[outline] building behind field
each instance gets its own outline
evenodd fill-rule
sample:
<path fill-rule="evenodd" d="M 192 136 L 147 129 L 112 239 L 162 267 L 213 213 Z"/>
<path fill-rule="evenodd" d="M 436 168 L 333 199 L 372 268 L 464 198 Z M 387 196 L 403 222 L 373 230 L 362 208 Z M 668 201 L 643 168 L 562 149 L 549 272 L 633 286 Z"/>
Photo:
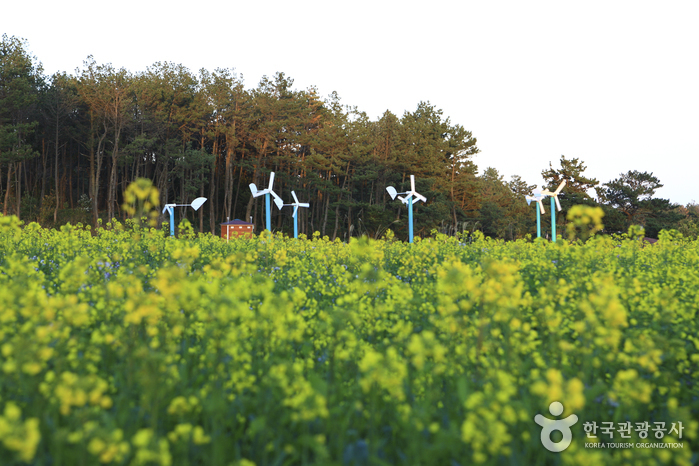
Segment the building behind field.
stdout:
<path fill-rule="evenodd" d="M 229 240 L 235 238 L 242 237 L 251 238 L 253 237 L 254 225 L 250 223 L 238 219 L 234 219 L 236 220 L 226 222 L 221 224 L 221 238 Z"/>

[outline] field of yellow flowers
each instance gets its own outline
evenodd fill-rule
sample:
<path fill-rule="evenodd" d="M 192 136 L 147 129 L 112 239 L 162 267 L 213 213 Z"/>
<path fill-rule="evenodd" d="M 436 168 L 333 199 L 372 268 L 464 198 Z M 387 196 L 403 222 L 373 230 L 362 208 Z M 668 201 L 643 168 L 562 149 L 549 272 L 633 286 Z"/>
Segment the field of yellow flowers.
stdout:
<path fill-rule="evenodd" d="M 93 231 L 80 226 L 49 230 L 0 215 L 0 463 L 4 465 L 310 465 L 627 464 L 691 464 L 697 462 L 699 418 L 699 244 L 667 232 L 652 248 L 631 237 L 595 237 L 584 243 L 529 241 L 501 242 L 477 237 L 469 244 L 439 234 L 411 245 L 390 239 L 335 242 L 317 236 L 295 240 L 266 234 L 251 240 L 224 241 L 210 235 L 168 237 L 161 231 L 113 223 Z M 554 400 L 565 406 L 561 417 L 577 415 L 570 446 L 558 454 L 543 448 L 536 414 L 556 419 L 548 410 Z"/>

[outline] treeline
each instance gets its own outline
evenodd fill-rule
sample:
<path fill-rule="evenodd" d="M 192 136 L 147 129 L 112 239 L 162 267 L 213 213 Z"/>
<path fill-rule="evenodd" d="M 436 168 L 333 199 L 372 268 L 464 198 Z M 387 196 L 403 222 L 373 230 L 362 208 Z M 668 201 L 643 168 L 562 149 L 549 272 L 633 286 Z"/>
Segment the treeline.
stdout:
<path fill-rule="evenodd" d="M 428 198 L 428 203 L 415 205 L 416 234 L 428 235 L 433 228 L 448 234 L 478 229 L 491 236 L 513 239 L 535 231 L 533 208 L 523 200 L 533 187 L 517 176 L 506 182 L 492 167 L 479 174 L 472 157 L 479 152 L 472 132 L 453 122 L 429 102 L 420 102 L 415 110 L 399 117 L 387 111 L 375 122 L 357 108 L 343 105 L 336 94 L 321 99 L 315 88 L 296 90 L 292 79 L 281 73 L 262 79 L 255 88 L 246 89 L 241 78 L 232 69 L 202 70 L 196 75 L 180 64 L 158 63 L 139 73 L 100 64 L 90 56 L 73 76 L 64 73 L 45 76 L 38 60 L 30 55 L 25 41 L 4 34 L 0 46 L 0 189 L 3 212 L 50 227 L 69 222 L 91 223 L 124 217 L 122 193 L 131 182 L 140 177 L 150 178 L 161 193 L 161 203 L 189 203 L 194 197 L 208 197 L 208 202 L 196 213 L 189 209 L 177 209 L 178 220 L 187 215 L 197 230 L 218 233 L 218 224 L 229 218 L 252 219 L 258 232 L 264 227 L 264 200 L 252 198 L 248 183 L 266 187 L 271 170 L 276 173 L 274 191 L 290 203 L 292 190 L 312 207 L 299 210 L 299 231 L 343 238 L 365 234 L 379 237 L 389 228 L 406 237 L 406 209 L 387 195 L 386 186 L 407 190 L 411 173 L 417 177 L 417 190 Z M 660 184 L 651 174 L 634 172 L 604 185 L 583 176 L 584 166 L 580 160 L 561 158 L 561 168 L 550 167 L 542 173 L 552 187 L 565 177 L 570 184 L 561 198 L 564 210 L 574 203 L 597 203 L 587 193 L 595 188 L 607 211 L 608 228 L 622 230 L 632 223 L 646 224 L 647 230 L 683 226 L 692 229 L 697 225 L 697 206 L 682 207 L 652 196 Z M 291 208 L 273 211 L 274 230 L 292 231 Z M 647 191 L 629 192 L 628 186 L 638 186 L 637 174 Z"/>

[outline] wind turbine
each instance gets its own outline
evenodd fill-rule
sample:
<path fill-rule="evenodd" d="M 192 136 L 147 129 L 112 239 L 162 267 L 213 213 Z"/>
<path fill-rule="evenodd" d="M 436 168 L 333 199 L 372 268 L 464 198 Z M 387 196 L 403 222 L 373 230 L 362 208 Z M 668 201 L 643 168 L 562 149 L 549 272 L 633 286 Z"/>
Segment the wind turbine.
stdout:
<path fill-rule="evenodd" d="M 546 214 L 542 202 L 545 197 L 540 189 L 534 189 L 531 196 L 527 195 L 525 198 L 529 206 L 532 201 L 534 201 L 538 204 L 538 208 L 536 209 L 537 217 L 537 238 L 541 238 L 541 214 Z"/>
<path fill-rule="evenodd" d="M 276 173 L 272 172 L 270 174 L 269 185 L 267 189 L 261 190 L 259 192 L 255 184 L 251 182 L 249 186 L 251 191 L 254 198 L 265 195 L 266 217 L 266 224 L 267 230 L 272 231 L 271 226 L 271 216 L 270 195 L 274 197 L 274 201 L 278 208 L 281 209 L 283 205 L 283 200 L 272 190 L 275 174 Z"/>
<path fill-rule="evenodd" d="M 402 202 L 408 206 L 409 234 L 409 242 L 413 244 L 413 212 L 412 205 L 419 201 L 426 202 L 427 198 L 416 192 L 415 187 L 415 179 L 414 175 L 410 175 L 411 185 L 411 190 L 403 193 L 398 193 L 394 187 L 390 186 L 386 188 L 391 198 L 395 200 L 397 198 Z M 406 196 L 404 198 L 400 195 Z"/>
<path fill-rule="evenodd" d="M 298 238 L 298 217 L 297 215 L 299 207 L 306 207 L 306 208 L 310 207 L 310 203 L 300 203 L 293 189 L 291 192 L 295 202 L 291 204 L 282 204 L 285 206 L 294 206 L 294 209 L 292 217 L 294 218 L 294 238 Z"/>
<path fill-rule="evenodd" d="M 556 222 L 555 215 L 556 209 L 554 209 L 554 202 L 558 212 L 562 209 L 559 201 L 558 196 L 561 191 L 566 184 L 567 181 L 564 179 L 560 184 L 557 189 L 553 192 L 546 189 L 542 191 L 542 195 L 551 197 L 551 202 L 552 232 L 553 242 L 557 241 L 556 240 Z"/>
<path fill-rule="evenodd" d="M 191 204 L 166 204 L 163 209 L 162 213 L 169 212 L 170 220 L 170 236 L 174 236 L 175 232 L 174 225 L 175 220 L 174 217 L 174 207 L 179 206 L 191 206 L 196 212 L 207 200 L 208 198 L 200 197 L 193 200 Z"/>

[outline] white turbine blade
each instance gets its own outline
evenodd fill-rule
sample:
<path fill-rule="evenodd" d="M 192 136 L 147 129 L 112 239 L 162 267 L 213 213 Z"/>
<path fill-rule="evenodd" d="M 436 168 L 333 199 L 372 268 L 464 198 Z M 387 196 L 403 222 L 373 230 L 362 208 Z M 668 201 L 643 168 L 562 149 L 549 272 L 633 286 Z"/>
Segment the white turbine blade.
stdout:
<path fill-rule="evenodd" d="M 275 192 L 270 190 L 270 193 L 274 199 L 274 202 L 277 206 L 279 210 L 281 210 L 283 206 L 283 201 Z"/>
<path fill-rule="evenodd" d="M 556 190 L 555 190 L 554 194 L 557 195 L 559 194 L 565 185 L 566 185 L 567 181 L 564 179 L 560 184 Z"/>
<path fill-rule="evenodd" d="M 299 206 L 298 205 L 294 205 L 294 210 L 292 216 L 294 218 L 296 218 Z"/>
<path fill-rule="evenodd" d="M 415 193 L 415 179 L 414 175 L 410 175 L 411 187 L 411 192 Z"/>
<path fill-rule="evenodd" d="M 270 173 L 269 185 L 268 189 L 271 191 L 273 187 L 274 177 L 275 179 L 275 173 L 273 172 Z"/>
<path fill-rule="evenodd" d="M 407 198 L 405 198 L 399 195 L 398 197 L 397 195 L 397 199 L 398 199 L 403 203 L 407 205 L 408 201 L 407 202 Z"/>
<path fill-rule="evenodd" d="M 169 211 L 172 207 L 172 205 L 170 204 L 166 204 L 163 209 L 162 213 L 165 214 L 163 213 L 169 212 Z"/>
<path fill-rule="evenodd" d="M 544 203 L 540 200 L 537 201 L 537 202 L 540 208 L 540 210 L 541 214 L 545 214 L 545 210 L 543 204 Z"/>
<path fill-rule="evenodd" d="M 254 183 L 251 183 L 250 186 L 251 191 L 253 195 L 254 198 L 259 197 L 266 194 L 270 192 L 269 188 L 264 190 L 259 191 Z"/>
<path fill-rule="evenodd" d="M 299 203 L 298 199 L 295 193 L 296 192 L 292 190 L 291 192 L 295 202 L 297 204 Z"/>
<path fill-rule="evenodd" d="M 559 211 L 563 210 L 562 209 L 557 195 L 554 196 L 554 197 L 558 212 Z"/>
<path fill-rule="evenodd" d="M 397 193 L 396 189 L 392 186 L 389 186 L 385 188 L 393 200 L 395 200 Z"/>
<path fill-rule="evenodd" d="M 202 197 L 198 197 L 200 198 L 196 198 L 191 204 L 191 206 L 196 212 L 207 200 L 207 198 Z"/>
<path fill-rule="evenodd" d="M 309 208 L 310 206 L 310 204 L 308 203 L 298 203 L 297 206 L 300 207 L 304 207 Z"/>
<path fill-rule="evenodd" d="M 416 193 L 415 192 L 413 204 L 414 203 L 419 201 L 426 202 L 427 198 L 422 195 L 418 193 Z"/>

